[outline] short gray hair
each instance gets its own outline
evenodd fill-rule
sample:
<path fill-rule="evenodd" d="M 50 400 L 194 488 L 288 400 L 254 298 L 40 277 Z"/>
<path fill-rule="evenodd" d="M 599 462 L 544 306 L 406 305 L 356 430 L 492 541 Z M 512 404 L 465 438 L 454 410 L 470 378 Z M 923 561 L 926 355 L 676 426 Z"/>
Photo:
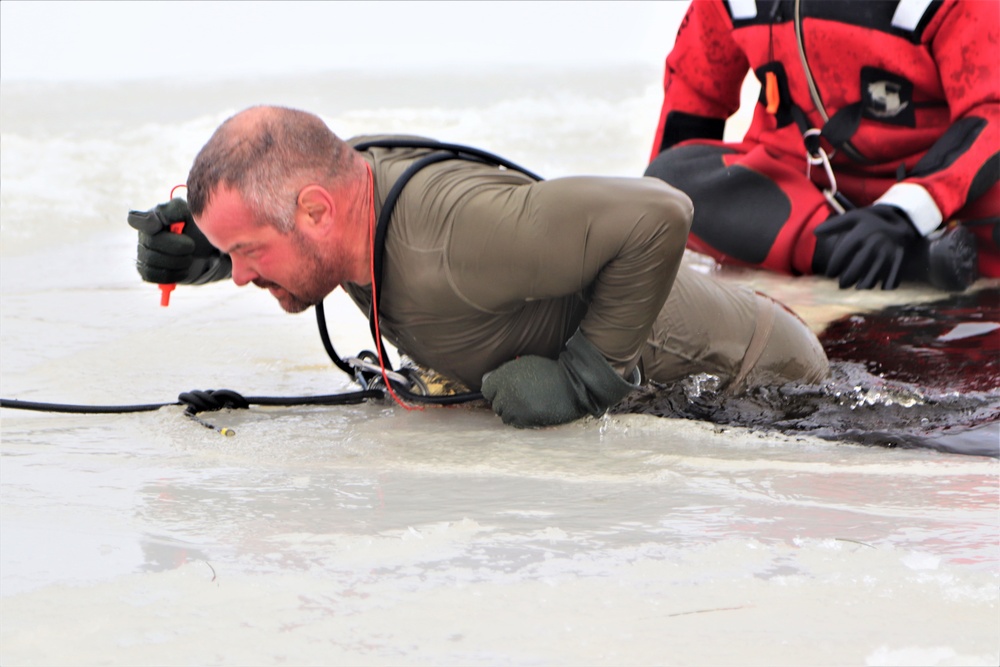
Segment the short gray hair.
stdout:
<path fill-rule="evenodd" d="M 232 188 L 239 193 L 255 216 L 255 223 L 272 225 L 284 233 L 292 229 L 299 188 L 311 180 L 325 186 L 333 184 L 348 171 L 354 157 L 352 148 L 336 136 L 318 116 L 307 112 L 281 107 L 258 106 L 250 108 L 227 119 L 215 132 L 198 154 L 189 173 L 187 187 L 188 204 L 194 216 L 199 216 L 208 205 L 215 190 L 220 186 Z"/>

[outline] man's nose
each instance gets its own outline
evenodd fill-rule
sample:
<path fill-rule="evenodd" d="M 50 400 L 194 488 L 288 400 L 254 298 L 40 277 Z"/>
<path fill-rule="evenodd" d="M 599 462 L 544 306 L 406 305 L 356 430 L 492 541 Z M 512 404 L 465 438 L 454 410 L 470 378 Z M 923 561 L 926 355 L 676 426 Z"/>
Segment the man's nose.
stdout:
<path fill-rule="evenodd" d="M 232 267 L 232 278 L 235 284 L 241 287 L 251 282 L 259 276 L 249 265 L 245 260 L 234 255 L 231 255 Z"/>

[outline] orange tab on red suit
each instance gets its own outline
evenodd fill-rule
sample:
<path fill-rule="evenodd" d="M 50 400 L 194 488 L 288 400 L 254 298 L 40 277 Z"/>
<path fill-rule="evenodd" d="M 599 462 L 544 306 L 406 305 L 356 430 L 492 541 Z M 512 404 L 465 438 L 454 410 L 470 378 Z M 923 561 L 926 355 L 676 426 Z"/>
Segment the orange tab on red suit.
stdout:
<path fill-rule="evenodd" d="M 780 96 L 778 82 L 776 74 L 772 71 L 765 72 L 765 94 L 767 103 L 766 110 L 768 114 L 775 115 L 778 111 L 780 100 Z"/>

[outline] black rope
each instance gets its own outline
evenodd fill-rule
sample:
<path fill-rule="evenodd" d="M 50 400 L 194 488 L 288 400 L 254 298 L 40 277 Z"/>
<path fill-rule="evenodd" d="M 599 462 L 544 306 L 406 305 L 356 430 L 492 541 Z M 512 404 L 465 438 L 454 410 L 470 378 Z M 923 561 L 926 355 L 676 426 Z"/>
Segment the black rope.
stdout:
<path fill-rule="evenodd" d="M 176 402 L 167 403 L 101 406 L 49 403 L 0 398 L 0 408 L 5 408 L 62 413 L 95 414 L 113 414 L 155 411 L 164 407 L 186 405 L 184 415 L 200 425 L 226 436 L 234 436 L 236 431 L 227 427 L 218 427 L 197 417 L 199 412 L 227 409 L 245 409 L 253 405 L 285 406 L 304 405 L 348 405 L 361 403 L 370 398 L 383 398 L 382 390 L 374 389 L 318 396 L 280 397 L 244 397 L 234 390 L 218 390 L 195 390 L 181 393 Z"/>
<path fill-rule="evenodd" d="M 249 401 L 235 391 L 224 390 L 194 390 L 180 394 L 178 398 L 181 403 L 186 405 L 185 414 L 195 414 L 205 411 L 216 411 L 224 408 L 237 409 L 249 409 Z"/>
<path fill-rule="evenodd" d="M 114 414 L 156 411 L 164 407 L 186 405 L 184 415 L 200 425 L 226 436 L 234 436 L 236 431 L 227 427 L 218 427 L 200 418 L 197 413 L 225 409 L 246 409 L 253 405 L 277 406 L 318 405 L 351 405 L 361 403 L 368 399 L 384 398 L 383 389 L 371 388 L 364 390 L 316 396 L 276 397 L 244 397 L 233 390 L 195 390 L 181 393 L 176 402 L 166 403 L 100 406 L 27 401 L 0 398 L 0 408 L 4 408 L 61 413 L 94 414 Z M 426 396 L 414 394 L 394 383 L 395 390 L 409 400 L 443 405 L 447 405 L 483 398 L 480 392 L 441 396 Z"/>
<path fill-rule="evenodd" d="M 354 369 L 341 358 L 334 348 L 330 339 L 327 327 L 325 315 L 325 310 L 323 301 L 319 301 L 315 306 L 317 324 L 322 343 L 326 352 L 335 365 L 354 380 L 355 376 Z"/>
<path fill-rule="evenodd" d="M 383 391 L 376 389 L 372 389 L 318 396 L 273 397 L 263 396 L 243 397 L 236 391 L 224 390 L 195 390 L 181 393 L 176 402 L 147 404 L 98 406 L 39 402 L 0 398 L 0 407 L 33 411 L 86 414 L 117 414 L 155 411 L 164 407 L 186 405 L 185 414 L 194 415 L 200 412 L 228 409 L 247 409 L 250 405 L 273 406 L 319 405 L 348 405 L 361 403 L 368 399 L 383 397 Z"/>
<path fill-rule="evenodd" d="M 98 406 L 50 403 L 23 401 L 16 399 L 6 399 L 0 398 L 0 407 L 33 411 L 40 411 L 66 413 L 99 414 L 148 412 L 157 410 L 163 407 L 182 404 L 178 402 L 168 403 L 125 405 Z"/>
<path fill-rule="evenodd" d="M 435 405 L 452 405 L 484 399 L 482 393 L 477 391 L 473 391 L 462 393 L 439 395 L 427 395 L 415 394 L 404 388 L 400 388 L 397 384 L 393 384 L 394 389 L 399 396 L 408 401 L 418 403 L 425 403 Z"/>
<path fill-rule="evenodd" d="M 481 392 L 471 392 L 442 395 L 433 395 L 415 394 L 405 387 L 394 381 L 392 385 L 397 394 L 408 401 L 436 405 L 451 405 L 483 399 Z M 342 359 L 336 351 L 332 344 L 327 327 L 323 303 L 321 302 L 315 306 L 317 323 L 321 340 L 325 350 L 332 362 L 341 370 L 352 378 L 358 381 L 358 374 L 355 369 Z M 368 389 L 359 393 L 372 392 L 382 396 L 382 389 Z M 307 397 L 299 397 L 306 400 L 296 404 L 311 404 Z M 270 405 L 276 405 L 279 403 L 259 403 Z M 324 399 L 329 397 L 315 397 L 319 399 Z M 372 352 L 372 358 L 378 359 Z"/>

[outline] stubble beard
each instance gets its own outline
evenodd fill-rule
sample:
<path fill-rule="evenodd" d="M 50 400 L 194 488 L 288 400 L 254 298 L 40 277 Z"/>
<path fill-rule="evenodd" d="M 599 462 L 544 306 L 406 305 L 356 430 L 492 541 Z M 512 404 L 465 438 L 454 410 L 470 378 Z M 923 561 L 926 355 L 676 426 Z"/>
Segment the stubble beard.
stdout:
<path fill-rule="evenodd" d="M 301 251 L 300 265 L 296 281 L 300 285 L 294 293 L 282 285 L 264 280 L 254 280 L 256 286 L 269 290 L 286 312 L 292 314 L 300 313 L 319 303 L 342 282 L 339 276 L 338 266 L 343 266 L 344 262 L 334 258 L 325 258 L 313 247 L 306 244 L 297 231 L 293 231 L 296 244 Z"/>

